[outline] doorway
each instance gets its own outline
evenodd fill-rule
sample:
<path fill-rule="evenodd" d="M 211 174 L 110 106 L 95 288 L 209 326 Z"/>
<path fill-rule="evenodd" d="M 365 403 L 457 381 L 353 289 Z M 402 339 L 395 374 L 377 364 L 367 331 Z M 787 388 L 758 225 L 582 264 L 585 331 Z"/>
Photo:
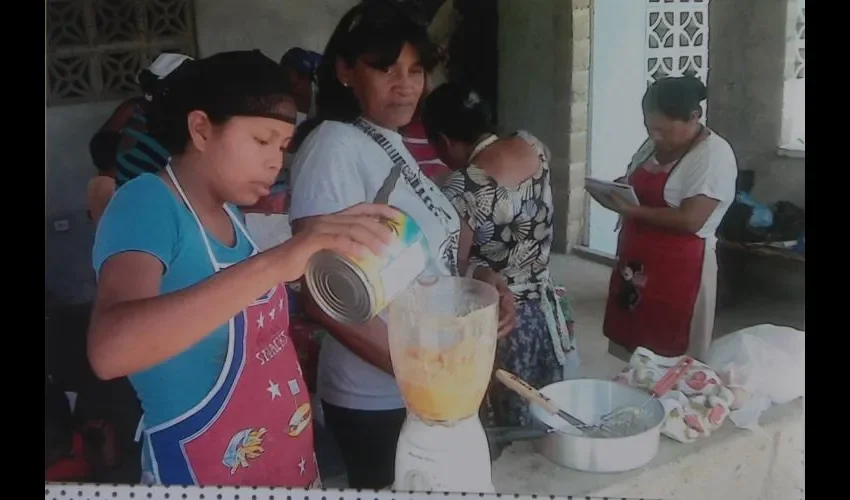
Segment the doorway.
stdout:
<path fill-rule="evenodd" d="M 589 177 L 612 180 L 624 175 L 629 160 L 645 138 L 640 101 L 646 87 L 646 2 L 631 0 L 595 0 L 593 5 L 590 92 Z M 616 254 L 618 233 L 615 229 L 619 216 L 591 199 L 588 216 L 588 246 L 593 252 L 612 257 Z"/>
<path fill-rule="evenodd" d="M 659 0 L 595 0 L 593 4 L 590 79 L 590 120 L 588 176 L 612 181 L 624 174 L 633 154 L 646 138 L 641 107 L 641 99 L 649 83 L 661 77 L 691 74 L 706 82 L 708 72 L 708 1 L 681 2 L 676 3 Z M 586 245 L 593 253 L 613 258 L 617 249 L 617 215 L 591 200 L 586 216 L 587 224 Z"/>

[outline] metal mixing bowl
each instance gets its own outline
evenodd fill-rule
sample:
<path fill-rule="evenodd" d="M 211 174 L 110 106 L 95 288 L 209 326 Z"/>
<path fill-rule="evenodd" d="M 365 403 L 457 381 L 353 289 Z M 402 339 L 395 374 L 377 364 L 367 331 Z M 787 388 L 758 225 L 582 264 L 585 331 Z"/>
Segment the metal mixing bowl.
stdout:
<path fill-rule="evenodd" d="M 543 455 L 557 464 L 581 471 L 596 472 L 620 472 L 640 467 L 651 461 L 657 455 L 660 439 L 660 430 L 666 416 L 663 405 L 657 399 L 647 400 L 650 396 L 645 392 L 613 381 L 596 379 L 573 379 L 552 384 L 540 390 L 562 409 L 588 424 L 597 424 L 603 414 L 626 407 L 639 407 L 646 403 L 641 414 L 645 430 L 621 437 L 587 437 L 558 417 L 550 415 L 540 407 L 531 404 L 530 413 L 551 430 L 535 441 L 535 448 Z"/>

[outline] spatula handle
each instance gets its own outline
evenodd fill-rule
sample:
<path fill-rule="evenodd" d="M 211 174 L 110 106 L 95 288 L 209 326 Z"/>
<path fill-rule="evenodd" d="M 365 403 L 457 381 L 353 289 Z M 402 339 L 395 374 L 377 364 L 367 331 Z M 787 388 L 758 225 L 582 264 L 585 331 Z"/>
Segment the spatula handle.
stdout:
<path fill-rule="evenodd" d="M 665 374 L 656 384 L 651 390 L 651 394 L 656 397 L 660 397 L 667 393 L 688 371 L 695 361 L 691 356 L 685 356 L 674 366 L 668 370 Z"/>
<path fill-rule="evenodd" d="M 544 395 L 514 374 L 502 369 L 498 369 L 495 374 L 496 378 L 507 387 L 515 392 L 524 399 L 538 405 L 550 414 L 554 416 L 558 414 L 559 409 L 548 397 Z"/>

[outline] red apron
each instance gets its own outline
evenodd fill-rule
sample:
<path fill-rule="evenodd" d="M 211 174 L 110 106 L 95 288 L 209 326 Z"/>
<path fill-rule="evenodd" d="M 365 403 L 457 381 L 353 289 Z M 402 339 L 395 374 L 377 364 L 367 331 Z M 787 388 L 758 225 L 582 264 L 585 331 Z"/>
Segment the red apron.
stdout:
<path fill-rule="evenodd" d="M 191 410 L 171 421 L 145 431 L 146 444 L 149 448 L 154 476 L 158 483 L 170 485 L 220 485 L 314 487 L 319 483 L 318 469 L 314 452 L 312 417 L 310 401 L 289 331 L 288 301 L 285 285 L 275 287 L 230 320 L 228 350 L 224 365 L 216 383 L 207 396 Z M 168 173 L 196 220 L 214 268 L 218 271 L 227 266 L 217 262 L 198 218 L 168 166 Z M 250 240 L 241 222 L 227 209 L 235 226 Z"/>
<path fill-rule="evenodd" d="M 612 341 L 630 350 L 642 346 L 662 356 L 680 356 L 688 349 L 691 320 L 701 281 L 705 242 L 695 234 L 669 230 L 643 222 L 625 219 L 619 239 L 617 263 L 611 275 L 603 329 L 604 335 Z M 671 172 L 649 172 L 643 164 L 628 178 L 642 206 L 661 208 L 669 208 L 664 198 L 664 189 Z"/>

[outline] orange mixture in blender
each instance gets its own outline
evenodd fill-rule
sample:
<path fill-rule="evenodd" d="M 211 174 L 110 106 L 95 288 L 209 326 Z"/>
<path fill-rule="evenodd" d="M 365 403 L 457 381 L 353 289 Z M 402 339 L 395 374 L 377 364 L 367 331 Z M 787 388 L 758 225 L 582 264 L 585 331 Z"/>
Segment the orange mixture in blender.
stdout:
<path fill-rule="evenodd" d="M 396 380 L 409 410 L 423 420 L 440 421 L 460 420 L 475 414 L 478 410 L 492 374 L 495 350 L 495 321 L 484 321 L 492 324 L 494 332 L 491 336 L 465 336 L 455 344 L 444 348 L 407 346 L 393 355 L 401 354 L 400 359 L 394 359 Z M 485 311 L 491 315 L 493 311 Z"/>

